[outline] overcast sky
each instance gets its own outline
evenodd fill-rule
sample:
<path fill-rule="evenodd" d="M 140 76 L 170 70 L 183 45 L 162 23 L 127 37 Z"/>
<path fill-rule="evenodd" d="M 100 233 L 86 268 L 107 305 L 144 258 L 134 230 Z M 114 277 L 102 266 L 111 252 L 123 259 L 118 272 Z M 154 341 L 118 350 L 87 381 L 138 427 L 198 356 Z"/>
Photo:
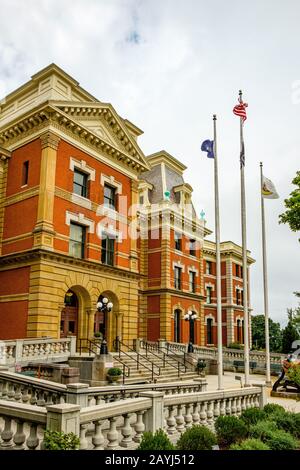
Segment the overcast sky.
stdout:
<path fill-rule="evenodd" d="M 299 151 L 300 147 L 299 117 L 300 111 L 300 2 L 296 0 L 254 0 L 250 1 L 232 0 L 76 0 L 0 0 L 0 98 L 26 81 L 40 69 L 54 62 L 79 81 L 81 86 L 102 101 L 111 102 L 118 112 L 145 131 L 139 142 L 146 155 L 164 148 L 188 166 L 184 179 L 194 187 L 193 199 L 198 213 L 204 208 L 208 227 L 214 229 L 213 162 L 200 151 L 201 141 L 212 136 L 212 113 L 218 114 L 218 147 L 221 208 L 221 239 L 241 243 L 240 214 L 239 137 L 239 119 L 231 113 L 241 87 L 244 93 L 244 101 L 248 102 L 248 119 L 245 126 L 248 247 L 256 261 L 251 274 L 251 301 L 255 315 L 263 312 L 259 162 L 264 161 L 264 174 L 273 181 L 280 195 L 279 200 L 266 200 L 270 312 L 272 318 L 284 324 L 286 320 L 286 308 L 298 305 L 292 291 L 300 290 L 300 253 L 299 234 L 291 232 L 287 226 L 278 224 L 278 215 L 284 211 L 283 199 L 287 197 L 293 188 L 291 181 L 300 167 Z"/>

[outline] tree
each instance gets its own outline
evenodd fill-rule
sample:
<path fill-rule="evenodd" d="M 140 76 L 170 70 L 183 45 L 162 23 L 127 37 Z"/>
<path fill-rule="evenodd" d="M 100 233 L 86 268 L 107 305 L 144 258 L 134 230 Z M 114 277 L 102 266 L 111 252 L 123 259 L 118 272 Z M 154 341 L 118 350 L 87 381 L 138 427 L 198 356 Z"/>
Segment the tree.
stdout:
<path fill-rule="evenodd" d="M 253 347 L 260 349 L 265 349 L 265 315 L 257 315 L 252 317 L 251 321 L 252 329 L 252 341 Z M 282 333 L 281 329 L 280 324 L 275 322 L 269 318 L 269 336 L 270 350 L 273 352 L 280 352 L 282 345 Z"/>
<path fill-rule="evenodd" d="M 293 325 L 296 329 L 299 335 L 300 335 L 300 303 L 299 306 L 294 309 L 289 309 L 290 314 Z M 299 298 L 300 298 L 300 292 L 294 292 L 295 296 Z"/>
<path fill-rule="evenodd" d="M 284 223 L 289 225 L 291 230 L 296 232 L 300 230 L 300 171 L 297 171 L 296 176 L 292 181 L 293 184 L 298 187 L 290 193 L 290 197 L 284 200 L 284 204 L 287 209 L 283 214 L 279 215 L 279 223 Z"/>
<path fill-rule="evenodd" d="M 291 317 L 291 310 L 293 309 L 288 309 L 288 312 L 289 320 L 287 325 L 283 331 L 282 336 L 282 352 L 287 354 L 287 353 L 291 352 L 291 348 L 293 341 L 299 339 L 299 335 L 294 325 L 293 324 Z"/>

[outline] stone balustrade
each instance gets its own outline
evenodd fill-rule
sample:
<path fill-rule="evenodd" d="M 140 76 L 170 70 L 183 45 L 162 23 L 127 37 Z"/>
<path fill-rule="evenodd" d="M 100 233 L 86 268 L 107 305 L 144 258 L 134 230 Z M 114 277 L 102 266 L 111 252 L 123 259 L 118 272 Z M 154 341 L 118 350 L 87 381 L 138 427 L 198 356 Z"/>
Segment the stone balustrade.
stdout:
<path fill-rule="evenodd" d="M 68 403 L 77 404 L 86 407 L 122 400 L 139 397 L 141 392 L 152 391 L 158 391 L 162 392 L 166 395 L 205 391 L 207 386 L 206 378 L 197 378 L 192 381 L 181 383 L 139 384 L 137 385 L 120 385 L 97 387 L 90 387 L 86 384 L 79 383 L 66 385 L 32 377 L 28 377 L 17 373 L 5 371 L 0 371 L 0 399 L 40 406 Z"/>
<path fill-rule="evenodd" d="M 58 339 L 48 338 L 26 339 L 19 339 L 12 341 L 0 340 L 0 365 L 4 365 L 13 366 L 18 364 L 23 365 L 33 362 L 59 362 L 66 361 L 70 355 L 74 355 L 76 351 L 76 336 L 70 336 L 70 337 Z"/>
<path fill-rule="evenodd" d="M 10 402 L 0 399 L 0 450 L 15 449 L 36 450 L 41 448 L 43 436 L 47 421 L 47 410 L 44 408 L 22 403 Z"/>
<path fill-rule="evenodd" d="M 244 351 L 242 350 L 225 348 L 224 346 L 223 351 L 223 360 L 227 361 L 239 360 L 244 361 Z M 208 358 L 217 359 L 217 348 L 212 348 L 201 346 L 194 345 L 194 353 L 201 355 L 204 358 Z M 250 351 L 250 361 L 256 362 L 260 364 L 265 364 L 265 353 L 262 351 Z M 181 343 L 177 343 L 167 342 L 168 348 L 171 350 L 178 352 L 186 352 L 186 345 Z M 280 364 L 285 357 L 285 355 L 278 353 L 270 353 L 270 361 L 275 364 Z"/>
<path fill-rule="evenodd" d="M 196 392 L 180 394 L 164 394 L 164 392 L 152 391 L 141 392 L 138 398 L 120 400 L 112 403 L 102 403 L 94 406 L 84 407 L 77 404 L 67 403 L 40 407 L 19 403 L 0 400 L 0 428 L 2 428 L 0 443 L 0 449 L 12 448 L 29 449 L 36 449 L 43 448 L 42 442 L 44 429 L 73 432 L 80 437 L 80 447 L 83 451 L 87 449 L 96 450 L 134 449 L 138 446 L 144 431 L 154 432 L 162 427 L 175 443 L 183 432 L 194 424 L 202 424 L 213 430 L 215 420 L 218 416 L 227 415 L 239 416 L 242 411 L 251 407 L 263 407 L 266 402 L 265 385 L 258 385 L 241 389 L 207 392 Z"/>

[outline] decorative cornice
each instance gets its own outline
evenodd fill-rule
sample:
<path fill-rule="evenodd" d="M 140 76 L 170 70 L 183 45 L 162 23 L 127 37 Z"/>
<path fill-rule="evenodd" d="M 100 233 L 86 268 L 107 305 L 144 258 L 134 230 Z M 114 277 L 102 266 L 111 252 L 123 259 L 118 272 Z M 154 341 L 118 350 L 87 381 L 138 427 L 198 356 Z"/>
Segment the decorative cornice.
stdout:
<path fill-rule="evenodd" d="M 67 114 L 61 110 L 46 102 L 38 108 L 33 109 L 23 117 L 19 117 L 14 121 L 4 128 L 0 130 L 0 144 L 10 147 L 14 145 L 23 139 L 40 131 L 50 125 L 56 129 L 89 147 L 96 149 L 97 153 L 100 152 L 109 157 L 110 160 L 114 160 L 121 166 L 129 167 L 138 173 L 148 170 L 147 163 L 142 155 L 140 156 L 136 151 L 133 156 L 121 149 L 107 142 L 103 139 L 81 124 L 75 121 Z"/>
<path fill-rule="evenodd" d="M 68 269 L 68 266 L 74 266 L 91 271 L 95 271 L 107 276 L 107 277 L 118 276 L 123 279 L 128 279 L 137 280 L 141 277 L 140 274 L 121 268 L 104 265 L 99 262 L 71 257 L 70 255 L 48 251 L 41 249 L 32 249 L 27 251 L 1 256 L 0 257 L 0 268 L 19 264 L 25 262 L 29 264 L 34 261 L 35 262 L 46 261 L 59 263 L 62 268 Z"/>
<path fill-rule="evenodd" d="M 60 137 L 56 135 L 56 134 L 50 131 L 48 131 L 46 132 L 40 136 L 42 150 L 49 147 L 55 150 L 57 150 L 59 142 L 61 141 Z"/>
<path fill-rule="evenodd" d="M 11 158 L 11 152 L 7 150 L 0 146 L 0 161 L 4 161 L 4 162 L 8 161 L 9 158 Z"/>

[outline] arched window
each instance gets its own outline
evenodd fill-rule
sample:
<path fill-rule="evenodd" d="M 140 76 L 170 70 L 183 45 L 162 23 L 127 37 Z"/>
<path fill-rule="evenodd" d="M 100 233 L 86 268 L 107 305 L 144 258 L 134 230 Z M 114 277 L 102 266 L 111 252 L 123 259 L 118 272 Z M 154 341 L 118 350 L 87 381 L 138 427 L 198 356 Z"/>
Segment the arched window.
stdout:
<path fill-rule="evenodd" d="M 65 295 L 64 303 L 65 305 L 61 313 L 60 336 L 65 337 L 69 335 L 77 335 L 78 315 L 78 299 L 76 295 L 73 291 L 69 290 Z"/>

